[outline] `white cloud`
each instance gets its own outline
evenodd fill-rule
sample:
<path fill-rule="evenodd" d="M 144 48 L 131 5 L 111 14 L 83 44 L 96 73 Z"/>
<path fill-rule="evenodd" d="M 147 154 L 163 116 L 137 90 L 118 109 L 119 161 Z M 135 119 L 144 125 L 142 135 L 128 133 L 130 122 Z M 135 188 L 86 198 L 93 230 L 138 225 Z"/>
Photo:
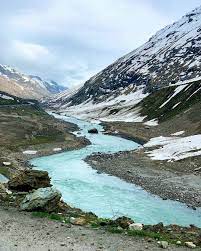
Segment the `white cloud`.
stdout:
<path fill-rule="evenodd" d="M 14 41 L 13 42 L 13 51 L 15 52 L 26 60 L 30 61 L 34 61 L 36 64 L 36 60 L 40 60 L 44 58 L 45 57 L 49 57 L 50 54 L 47 48 L 41 45 L 32 43 L 28 43 L 16 40 Z"/>

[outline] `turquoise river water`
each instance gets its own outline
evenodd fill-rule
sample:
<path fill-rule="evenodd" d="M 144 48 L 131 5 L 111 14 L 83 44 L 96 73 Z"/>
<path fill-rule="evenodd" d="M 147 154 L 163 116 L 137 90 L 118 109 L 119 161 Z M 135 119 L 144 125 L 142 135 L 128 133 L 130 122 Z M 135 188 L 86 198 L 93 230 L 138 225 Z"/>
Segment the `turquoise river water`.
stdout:
<path fill-rule="evenodd" d="M 101 152 L 102 153 L 114 153 L 120 151 L 125 151 L 137 149 L 140 146 L 135 142 L 114 136 L 105 135 L 102 133 L 103 129 L 101 125 L 95 124 L 70 117 L 53 114 L 56 117 L 65 121 L 74 123 L 79 126 L 81 134 L 76 136 L 84 136 L 91 141 L 91 145 L 78 150 L 69 151 L 49 156 L 32 159 L 30 162 L 34 165 L 36 169 L 47 171 L 52 179 L 52 184 L 62 192 L 63 200 L 70 205 L 81 209 L 85 211 L 92 212 L 101 217 L 113 218 L 124 215 L 130 217 L 136 221 L 146 224 L 154 224 L 160 222 L 167 224 L 175 224 L 184 225 L 194 224 L 201 227 L 201 208 L 194 210 L 179 202 L 168 200 L 163 200 L 157 196 L 151 195 L 138 186 L 128 183 L 116 177 L 105 174 L 100 174 L 89 166 L 84 160 L 85 158 L 93 153 Z M 99 134 L 89 134 L 88 129 L 96 127 L 99 130 Z"/>

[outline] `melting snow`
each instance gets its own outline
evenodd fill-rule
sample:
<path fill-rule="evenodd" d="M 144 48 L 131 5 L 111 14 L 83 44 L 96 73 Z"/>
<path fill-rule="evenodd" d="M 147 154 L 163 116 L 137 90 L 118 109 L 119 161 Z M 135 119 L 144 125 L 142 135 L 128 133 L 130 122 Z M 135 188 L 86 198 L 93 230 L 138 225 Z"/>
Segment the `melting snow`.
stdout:
<path fill-rule="evenodd" d="M 199 135 L 195 135 L 186 137 L 165 137 L 161 136 L 159 137 L 153 138 L 147 143 L 143 146 L 148 148 L 150 147 L 154 147 L 161 146 L 160 148 L 152 150 L 147 152 L 151 159 L 156 160 L 172 160 L 177 161 L 188 157 L 197 156 L 201 155 L 201 134 L 197 134 Z"/>
<path fill-rule="evenodd" d="M 179 136 L 183 134 L 184 134 L 185 131 L 181 131 L 171 134 L 173 136 Z"/>
<path fill-rule="evenodd" d="M 163 107 L 175 96 L 187 86 L 187 84 L 183 85 L 181 85 L 177 87 L 174 91 L 173 95 L 170 96 L 169 99 L 164 102 L 159 108 L 162 108 Z"/>
<path fill-rule="evenodd" d="M 144 123 L 144 125 L 151 126 L 157 126 L 158 124 L 158 119 L 154 119 L 150 120 Z"/>
<path fill-rule="evenodd" d="M 33 150 L 25 150 L 27 151 L 23 151 L 23 154 L 33 155 L 37 153 L 37 151 Z"/>

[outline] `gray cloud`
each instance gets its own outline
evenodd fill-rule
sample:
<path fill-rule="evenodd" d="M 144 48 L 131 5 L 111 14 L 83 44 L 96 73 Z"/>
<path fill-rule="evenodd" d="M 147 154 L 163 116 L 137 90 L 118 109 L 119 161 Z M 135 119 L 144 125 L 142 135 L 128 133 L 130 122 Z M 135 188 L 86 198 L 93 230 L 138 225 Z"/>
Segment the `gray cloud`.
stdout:
<path fill-rule="evenodd" d="M 1 24 L 0 51 L 2 63 L 8 64 L 28 73 L 40 75 L 45 78 L 50 78 L 69 86 L 73 86 L 84 81 L 117 58 L 132 50 L 144 42 L 156 31 L 165 25 L 170 23 L 190 9 L 196 7 L 198 0 L 192 0 L 190 5 L 188 0 L 178 0 L 176 5 L 174 0 L 168 1 L 169 5 L 160 0 L 96 0 L 30 0 L 28 1 L 22 0 L 2 2 L 0 11 L 1 19 Z M 176 13 L 175 9 L 179 6 L 179 2 L 181 7 Z"/>

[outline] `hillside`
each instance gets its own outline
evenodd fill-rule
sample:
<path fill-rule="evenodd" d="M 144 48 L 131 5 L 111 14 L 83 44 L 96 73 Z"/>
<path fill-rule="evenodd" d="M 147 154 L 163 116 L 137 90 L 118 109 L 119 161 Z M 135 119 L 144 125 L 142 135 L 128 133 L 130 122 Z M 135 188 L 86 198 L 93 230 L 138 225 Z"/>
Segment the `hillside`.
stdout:
<path fill-rule="evenodd" d="M 90 79 L 76 92 L 70 96 L 65 94 L 57 99 L 56 106 L 63 108 L 75 105 L 83 104 L 99 104 L 105 102 L 110 103 L 115 101 L 113 100 L 124 102 L 125 99 L 133 100 L 140 95 L 140 99 L 144 97 L 149 93 L 155 92 L 156 90 L 169 85 L 201 77 L 200 67 L 201 61 L 201 52 L 200 48 L 201 42 L 201 6 L 181 18 L 180 20 L 170 25 L 159 31 L 147 42 L 143 45 L 127 55 L 121 58 Z"/>
<path fill-rule="evenodd" d="M 66 88 L 58 84 L 54 81 L 45 81 L 40 78 L 41 77 L 30 75 L 28 75 L 21 73 L 14 69 L 8 66 L 4 65 L 0 65 L 0 91 L 4 91 L 13 95 L 23 98 L 30 98 L 39 99 L 43 97 L 47 97 L 53 94 L 55 94 L 65 90 Z"/>
<path fill-rule="evenodd" d="M 166 27 L 158 32 L 146 43 L 136 50 L 121 58 L 87 81 L 83 86 L 69 93 L 62 93 L 49 103 L 50 106 L 65 114 L 75 116 L 82 119 L 97 120 L 105 123 L 109 132 L 119 134 L 129 138 L 135 139 L 141 143 L 150 142 L 145 145 L 146 149 L 146 155 L 155 160 L 159 160 L 176 161 L 181 159 L 201 155 L 200 149 L 201 119 L 200 115 L 201 105 L 201 52 L 200 48 L 201 34 L 201 6 L 181 18 L 180 20 Z M 166 149 L 168 154 L 166 154 L 164 149 Z M 159 146 L 161 150 L 158 151 Z"/>

